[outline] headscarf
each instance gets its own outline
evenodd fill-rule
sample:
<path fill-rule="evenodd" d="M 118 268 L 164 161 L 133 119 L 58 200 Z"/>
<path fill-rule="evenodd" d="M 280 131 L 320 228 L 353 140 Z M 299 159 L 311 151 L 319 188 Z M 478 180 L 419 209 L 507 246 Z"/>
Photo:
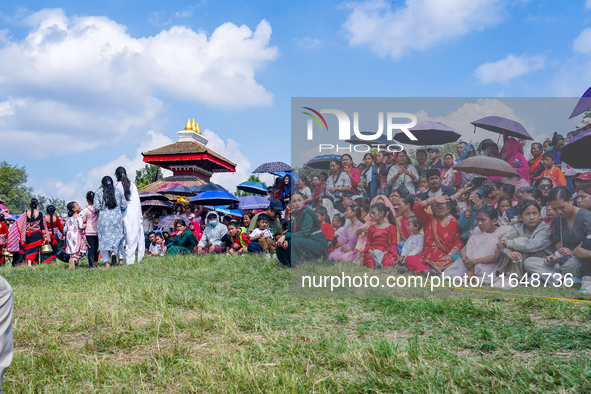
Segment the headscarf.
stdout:
<path fill-rule="evenodd" d="M 525 159 L 522 146 L 515 138 L 509 138 L 505 141 L 505 145 L 501 151 L 501 156 L 503 153 L 507 153 L 509 157 L 506 161 L 520 174 L 520 178 L 523 179 L 529 180 L 530 173 L 530 169 L 526 159 Z"/>
<path fill-rule="evenodd" d="M 462 151 L 461 158 L 456 162 L 459 162 L 465 160 L 467 155 L 470 151 L 471 149 L 476 155 L 476 150 L 474 146 L 472 144 L 468 144 Z"/>

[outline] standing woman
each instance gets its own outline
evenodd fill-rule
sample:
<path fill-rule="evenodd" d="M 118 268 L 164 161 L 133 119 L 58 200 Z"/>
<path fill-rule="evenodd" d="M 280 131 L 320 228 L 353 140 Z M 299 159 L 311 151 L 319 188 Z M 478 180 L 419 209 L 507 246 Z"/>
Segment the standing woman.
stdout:
<path fill-rule="evenodd" d="M 377 187 L 376 182 L 376 177 L 374 176 L 373 155 L 370 153 L 365 153 L 363 160 L 364 164 L 366 168 L 361 172 L 360 177 L 360 182 L 358 183 L 358 187 L 359 191 L 362 196 L 371 200 L 376 196 Z"/>
<path fill-rule="evenodd" d="M 124 226 L 125 240 L 125 245 L 126 265 L 134 264 L 135 258 L 135 251 L 138 250 L 138 263 L 141 261 L 145 253 L 145 239 L 143 231 L 143 220 L 140 200 L 136 185 L 130 182 L 127 176 L 125 168 L 119 166 L 115 172 L 117 182 L 115 186 L 124 196 L 127 203 L 127 208 L 122 214 Z M 123 252 L 123 246 L 120 246 L 118 253 L 119 263 L 122 264 Z"/>
<path fill-rule="evenodd" d="M 410 164 L 410 160 L 405 150 L 397 153 L 396 164 L 390 167 L 387 178 L 388 178 L 388 183 L 392 188 L 392 190 L 399 190 L 401 194 L 415 194 L 415 186 L 414 182 L 418 181 L 418 174 L 414 166 Z"/>
<path fill-rule="evenodd" d="M 341 171 L 341 163 L 337 160 L 330 160 L 330 174 L 327 181 L 326 194 L 331 197 L 335 208 L 340 212 L 344 212 L 344 208 L 342 204 L 342 199 L 343 197 L 342 192 L 348 191 L 352 191 L 351 181 L 348 175 Z"/>
<path fill-rule="evenodd" d="M 124 243 L 124 227 L 122 214 L 127 208 L 128 204 L 120 190 L 114 188 L 112 177 L 106 176 L 101 179 L 102 187 L 96 193 L 94 199 L 94 207 L 99 216 L 98 218 L 97 227 L 101 255 L 106 267 L 109 267 L 111 261 L 115 265 L 115 254 Z"/>
<path fill-rule="evenodd" d="M 346 153 L 341 156 L 342 171 L 348 175 L 350 179 L 352 190 L 357 195 L 357 188 L 360 181 L 361 170 L 355 167 L 353 162 L 352 155 Z"/>
<path fill-rule="evenodd" d="M 54 263 L 56 258 L 57 248 L 59 242 L 58 229 L 61 234 L 64 234 L 64 228 L 60 218 L 55 214 L 56 210 L 55 206 L 49 204 L 46 209 L 46 216 L 44 216 L 45 224 L 50 241 L 50 245 L 52 246 L 53 252 L 48 254 L 42 253 L 41 258 L 41 262 L 45 264 Z"/>
<path fill-rule="evenodd" d="M 20 234 L 20 242 L 26 260 L 29 266 L 33 263 L 37 264 L 39 263 L 38 258 L 41 245 L 50 243 L 50 239 L 47 233 L 42 214 L 36 209 L 39 203 L 37 199 L 34 198 L 30 200 L 30 210 L 25 211 L 19 218 L 17 221 L 18 227 L 17 227 Z"/>

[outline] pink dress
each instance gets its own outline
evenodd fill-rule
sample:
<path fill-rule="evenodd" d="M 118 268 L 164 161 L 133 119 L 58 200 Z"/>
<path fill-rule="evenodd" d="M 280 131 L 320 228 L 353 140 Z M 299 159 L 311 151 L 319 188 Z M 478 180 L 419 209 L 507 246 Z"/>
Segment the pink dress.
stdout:
<path fill-rule="evenodd" d="M 394 265 L 398 256 L 397 249 L 398 245 L 397 240 L 397 232 L 394 225 L 389 225 L 383 229 L 379 229 L 372 225 L 368 231 L 366 244 L 364 254 L 363 253 L 364 266 L 370 268 L 375 268 L 375 264 L 372 256 L 367 250 L 379 250 L 385 252 L 390 252 L 385 254 L 382 263 L 384 268 Z"/>
<path fill-rule="evenodd" d="M 343 230 L 339 236 L 338 240 L 342 247 L 355 247 L 358 237 L 355 232 L 364 224 L 360 222 L 354 226 L 349 225 Z M 356 252 L 354 249 L 348 252 L 343 252 L 339 246 L 330 254 L 329 259 L 332 261 L 354 261 L 356 257 Z"/>
<path fill-rule="evenodd" d="M 66 224 L 64 228 L 66 235 L 66 253 L 70 254 L 72 259 L 78 260 L 82 258 L 83 254 L 86 250 L 86 243 L 85 239 L 83 235 L 83 230 L 85 229 L 85 225 L 81 216 L 77 214 L 75 214 L 67 219 Z"/>

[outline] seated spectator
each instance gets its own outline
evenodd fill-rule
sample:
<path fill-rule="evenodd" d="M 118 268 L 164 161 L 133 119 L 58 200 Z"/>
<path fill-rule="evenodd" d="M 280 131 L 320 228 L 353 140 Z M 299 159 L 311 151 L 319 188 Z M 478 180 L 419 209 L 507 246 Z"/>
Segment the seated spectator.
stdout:
<path fill-rule="evenodd" d="M 497 276 L 505 275 L 505 281 L 497 279 L 494 286 L 499 286 L 510 287 L 509 277 L 512 275 L 520 281 L 526 273 L 524 266 L 525 260 L 531 257 L 537 257 L 545 259 L 552 244 L 550 227 L 541 220 L 541 207 L 537 201 L 530 199 L 525 199 L 517 206 L 518 212 L 519 222 L 512 226 L 511 230 L 503 236 L 498 246 L 502 253 L 497 270 Z"/>
<path fill-rule="evenodd" d="M 265 214 L 269 218 L 267 227 L 273 236 L 275 243 L 279 237 L 283 235 L 280 218 L 282 213 L 283 206 L 279 200 L 271 200 L 269 207 L 265 211 L 257 213 L 251 220 L 248 229 L 248 235 L 250 238 L 250 233 L 258 227 L 257 223 L 259 215 Z M 262 253 L 263 249 L 256 243 L 251 242 L 247 247 L 249 253 Z"/>
<path fill-rule="evenodd" d="M 426 171 L 426 176 L 428 181 L 429 189 L 427 192 L 418 195 L 422 202 L 431 197 L 435 197 L 443 194 L 450 197 L 454 195 L 456 192 L 453 188 L 446 186 L 442 186 L 440 173 L 438 168 L 431 168 Z"/>
<path fill-rule="evenodd" d="M 501 253 L 497 246 L 501 237 L 513 228 L 509 226 L 498 226 L 498 213 L 496 209 L 488 205 L 479 209 L 476 214 L 477 220 L 477 226 L 473 231 L 467 243 L 460 251 L 460 258 L 454 261 L 454 263 L 445 269 L 444 274 L 453 277 L 473 276 L 479 277 L 482 283 L 493 283 L 495 274 Z"/>
<path fill-rule="evenodd" d="M 247 230 L 243 227 L 239 227 L 238 222 L 232 221 L 228 224 L 227 229 L 228 229 L 227 238 L 226 250 L 229 254 L 234 255 L 247 254 L 247 247 L 250 242 L 247 236 Z"/>
<path fill-rule="evenodd" d="M 250 232 L 249 239 L 251 243 L 256 242 L 265 254 L 269 256 L 273 255 L 276 249 L 274 236 L 268 227 L 269 219 L 268 215 L 261 213 L 257 218 L 257 228 Z"/>
<path fill-rule="evenodd" d="M 510 198 L 508 197 L 500 197 L 497 204 L 498 217 L 499 225 L 506 225 L 509 223 L 508 218 L 504 215 L 506 211 L 512 207 L 512 202 Z"/>
<path fill-rule="evenodd" d="M 349 224 L 344 228 L 339 237 L 339 241 L 340 247 L 337 248 L 330 254 L 329 259 L 332 261 L 354 261 L 356 257 L 355 246 L 358 240 L 358 236 L 355 231 L 363 225 L 361 218 L 361 210 L 359 206 L 355 204 L 351 204 L 345 211 L 345 217 L 349 220 Z"/>
<path fill-rule="evenodd" d="M 207 214 L 206 219 L 207 224 L 204 230 L 201 239 L 198 243 L 197 248 L 197 253 L 201 254 L 214 253 L 221 253 L 225 252 L 225 243 L 221 240 L 228 232 L 226 225 L 219 222 L 219 218 L 217 212 L 212 211 Z"/>
<path fill-rule="evenodd" d="M 408 271 L 405 261 L 406 257 L 411 256 L 415 256 L 421 253 L 423 248 L 424 239 L 424 235 L 422 233 L 422 226 L 418 220 L 415 216 L 410 216 L 407 220 L 407 229 L 409 233 L 410 231 L 410 236 L 406 239 L 402 248 L 401 255 L 398 261 L 398 271 L 401 275 Z"/>
<path fill-rule="evenodd" d="M 156 234 L 156 242 L 159 246 L 160 244 L 160 256 L 164 256 L 166 254 L 167 250 L 167 248 L 164 242 L 163 236 L 159 234 Z"/>
<path fill-rule="evenodd" d="M 330 224 L 326 222 L 327 218 L 327 210 L 322 205 L 314 210 L 321 227 L 322 232 L 329 243 L 328 252 L 332 252 L 333 248 L 332 241 L 333 243 L 335 233 L 333 228 Z"/>
<path fill-rule="evenodd" d="M 569 274 L 575 278 L 579 278 L 579 269 L 583 263 L 583 259 L 589 258 L 588 252 L 579 245 L 591 235 L 591 212 L 573 205 L 572 195 L 566 187 L 560 186 L 552 190 L 548 198 L 549 204 L 557 216 L 551 221 L 551 235 L 555 252 L 544 259 L 537 257 L 531 257 L 525 260 L 525 268 L 528 273 L 551 274 L 548 283 L 558 286 L 562 284 L 564 275 Z"/>
<path fill-rule="evenodd" d="M 177 232 L 176 237 L 167 249 L 167 253 L 171 255 L 182 254 L 188 254 L 193 253 L 195 246 L 197 246 L 198 242 L 194 234 L 189 230 L 188 231 L 187 225 L 184 219 L 178 219 L 177 224 Z"/>
<path fill-rule="evenodd" d="M 545 168 L 540 177 L 549 178 L 554 186 L 566 186 L 566 179 L 563 174 L 559 166 L 555 164 L 556 158 L 556 154 L 552 151 L 548 151 L 543 153 L 543 157 L 542 162 Z"/>
<path fill-rule="evenodd" d="M 397 250 L 398 246 L 396 235 L 396 227 L 391 223 L 395 223 L 395 219 L 390 210 L 384 203 L 376 203 L 370 207 L 370 213 L 373 223 L 368 230 L 366 244 L 363 256 L 364 266 L 369 268 L 382 269 L 393 265 L 396 263 L 398 256 Z"/>
<path fill-rule="evenodd" d="M 153 256 L 160 255 L 161 253 L 161 248 L 159 244 L 157 244 L 156 239 L 156 234 L 152 231 L 148 234 L 147 253 L 145 253 L 149 256 Z"/>

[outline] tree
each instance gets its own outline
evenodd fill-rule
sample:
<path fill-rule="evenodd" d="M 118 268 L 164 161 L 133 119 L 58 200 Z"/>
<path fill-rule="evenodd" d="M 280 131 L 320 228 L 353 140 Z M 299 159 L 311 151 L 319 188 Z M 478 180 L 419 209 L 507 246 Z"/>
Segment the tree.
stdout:
<path fill-rule="evenodd" d="M 235 194 L 237 197 L 250 196 L 256 196 L 257 194 L 245 192 L 237 189 Z M 259 177 L 255 175 L 251 175 L 248 179 L 248 181 L 253 181 L 261 183 L 266 186 L 266 184 L 262 182 L 261 181 Z"/>
<path fill-rule="evenodd" d="M 0 164 L 0 195 L 4 201 L 4 205 L 8 208 L 11 213 L 22 212 L 27 208 L 32 192 L 32 188 L 25 186 L 28 178 L 25 167 L 20 167 L 17 165 L 10 165 L 7 161 L 2 161 Z"/>
<path fill-rule="evenodd" d="M 143 187 L 162 179 L 163 179 L 163 175 L 160 167 L 150 164 L 146 164 L 144 168 L 136 171 L 135 185 L 139 188 Z"/>
<path fill-rule="evenodd" d="M 39 202 L 38 208 L 44 212 L 47 210 L 47 206 L 52 205 L 56 208 L 56 214 L 61 217 L 67 216 L 67 202 L 61 199 L 53 197 L 49 197 L 42 195 L 33 195 L 32 197 L 36 198 Z M 82 202 L 79 202 L 79 205 L 83 206 Z"/>

